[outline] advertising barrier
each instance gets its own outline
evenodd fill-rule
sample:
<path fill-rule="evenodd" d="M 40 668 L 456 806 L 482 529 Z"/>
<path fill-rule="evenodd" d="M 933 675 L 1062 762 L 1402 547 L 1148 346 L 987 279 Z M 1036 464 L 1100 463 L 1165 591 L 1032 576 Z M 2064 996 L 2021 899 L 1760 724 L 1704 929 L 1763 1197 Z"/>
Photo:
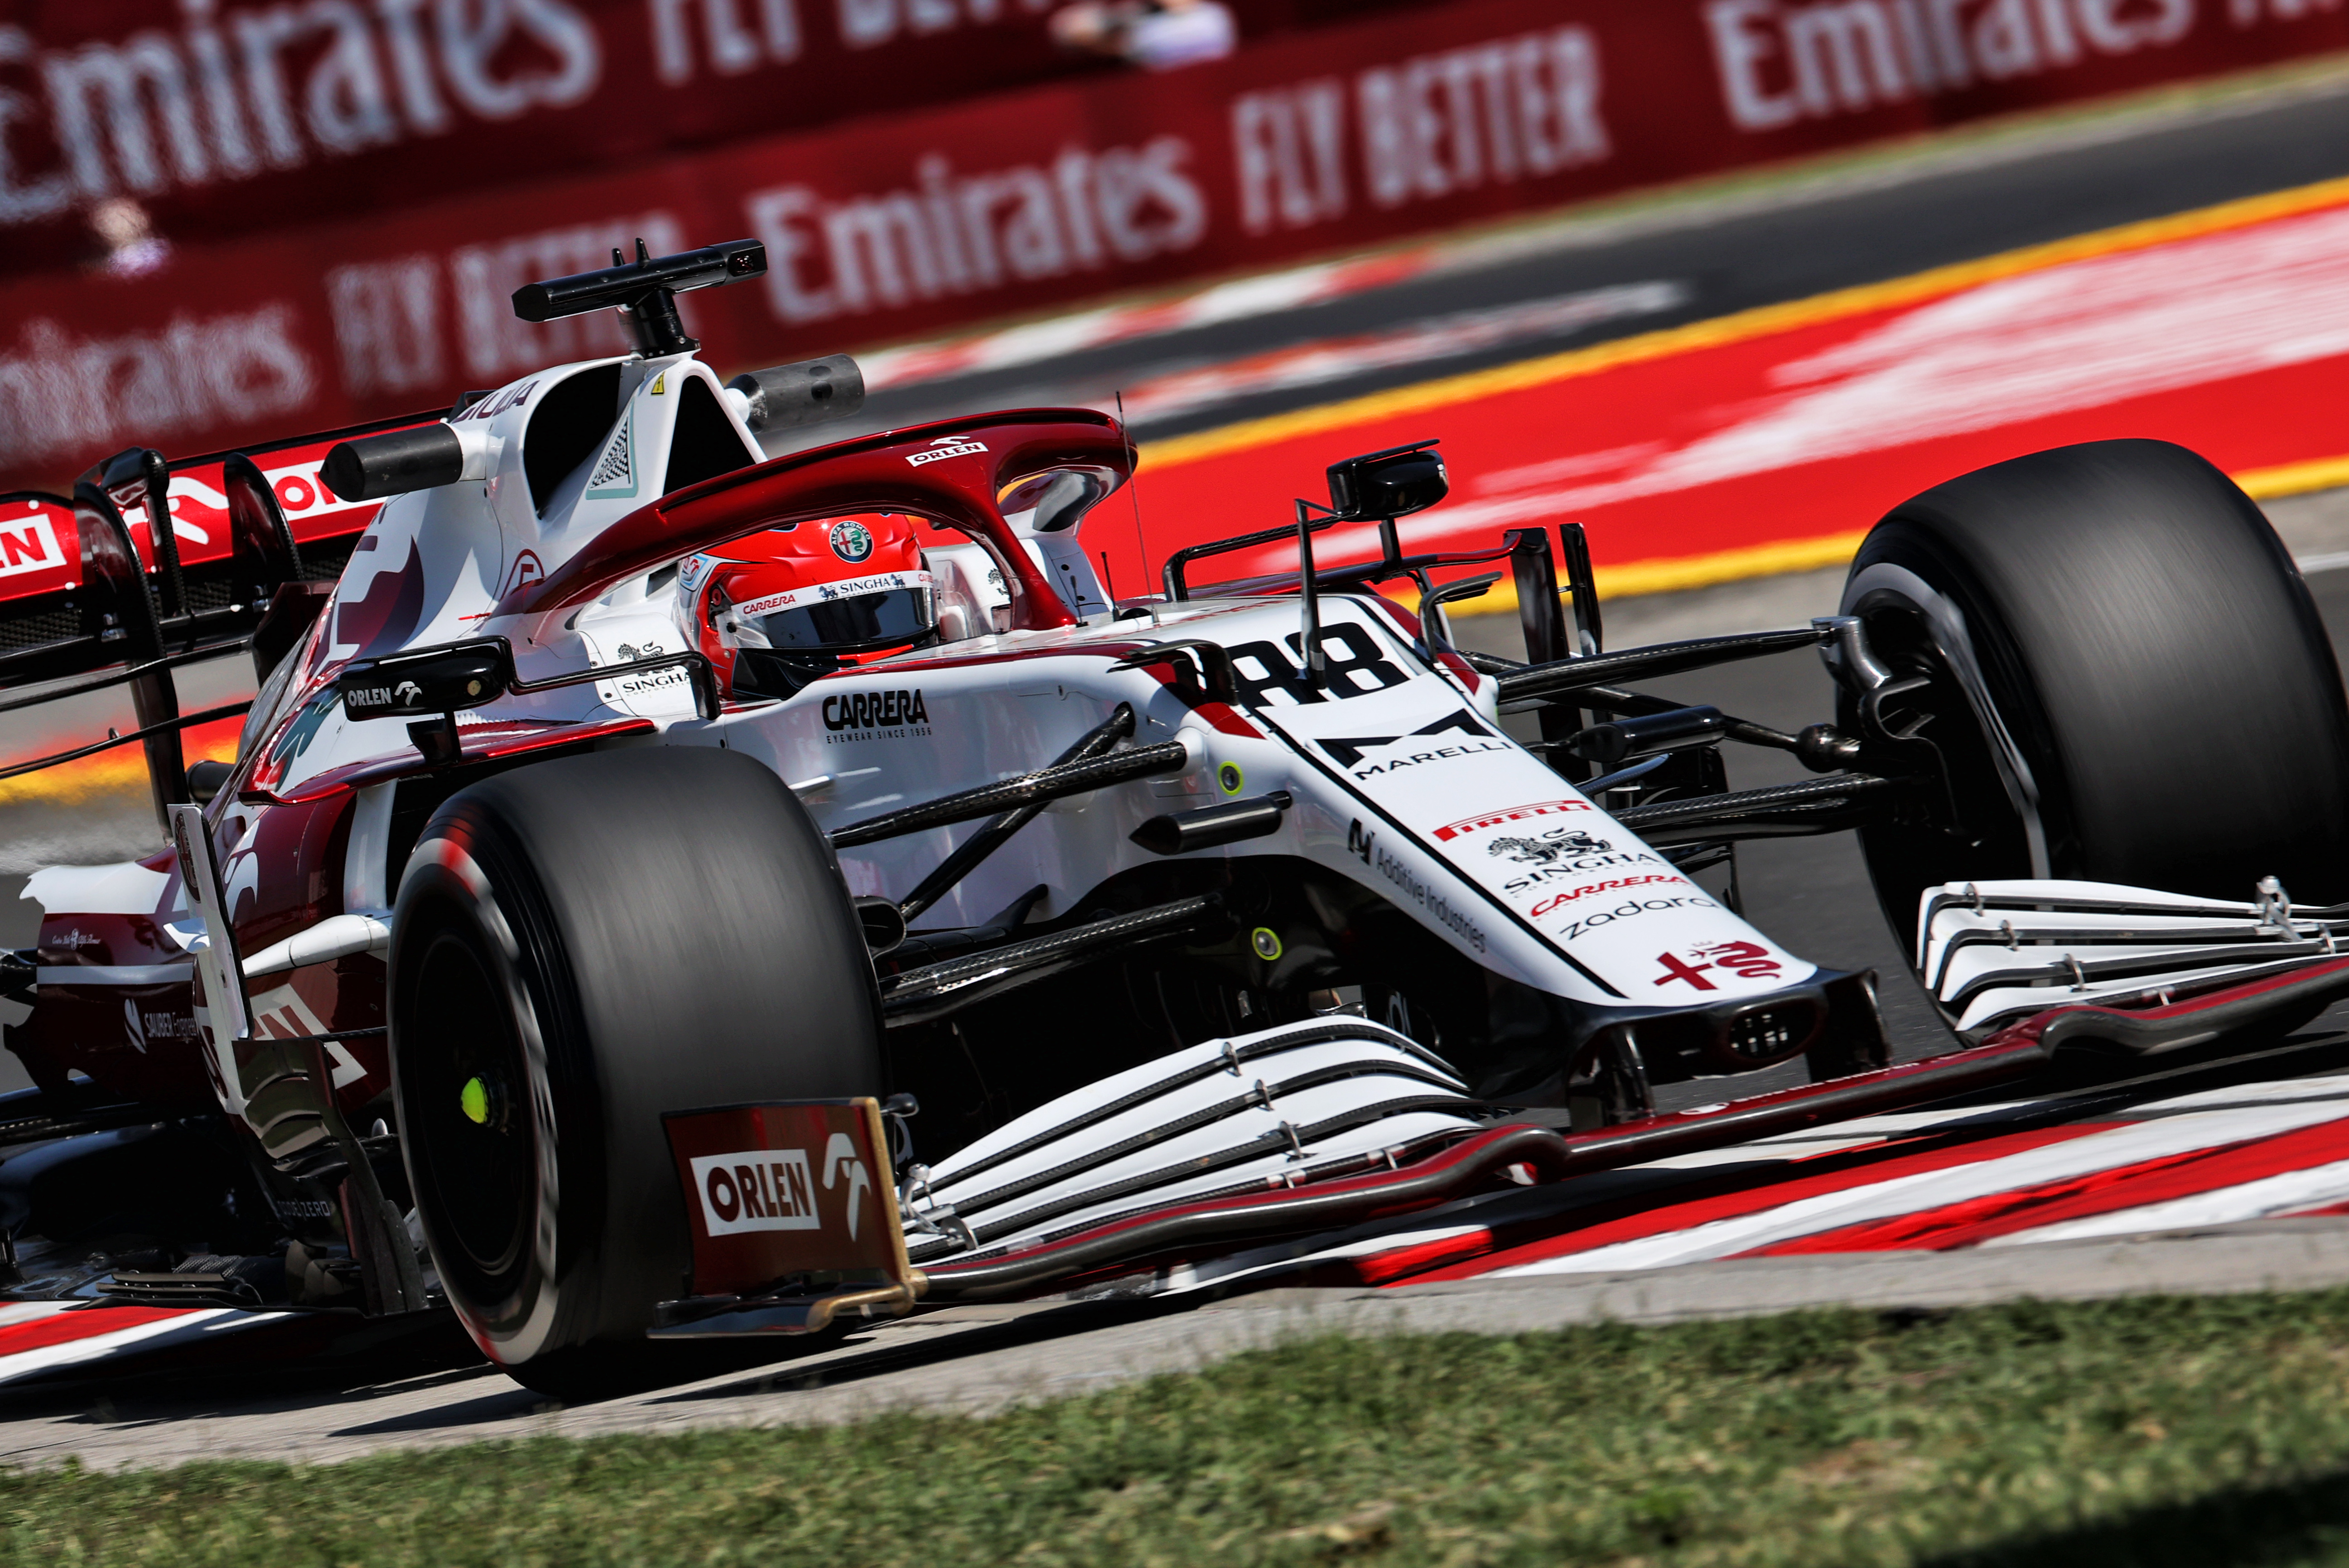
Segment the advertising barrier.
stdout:
<path fill-rule="evenodd" d="M 624 348 L 616 324 L 599 317 L 527 326 L 508 301 L 524 281 L 595 267 L 641 235 L 655 253 L 749 235 L 764 241 L 772 265 L 765 280 L 689 296 L 682 307 L 713 362 L 727 370 L 907 337 L 1094 296 L 1255 267 L 1733 166 L 2349 45 L 2349 13 L 2328 0 L 1467 0 L 1270 38 L 1223 61 L 1175 72 L 1096 77 L 737 144 L 222 244 L 178 246 L 135 276 L 60 269 L 0 285 L 0 487 L 58 483 L 94 457 L 136 441 L 183 452 L 425 408 L 556 361 Z M 448 16 L 544 16 L 556 0 L 469 0 Z M 500 160 L 508 132 L 483 128 L 468 155 Z"/>
<path fill-rule="evenodd" d="M 339 216 L 378 214 L 461 192 L 616 165 L 863 115 L 902 113 L 968 97 L 1115 69 L 1114 64 L 1055 46 L 1048 19 L 1066 0 L 28 0 L 0 15 L 0 275 L 70 261 L 119 217 L 91 209 L 124 198 L 141 203 L 160 231 L 185 242 L 219 240 Z M 1244 40 L 1391 7 L 1406 0 L 1223 0 Z"/>

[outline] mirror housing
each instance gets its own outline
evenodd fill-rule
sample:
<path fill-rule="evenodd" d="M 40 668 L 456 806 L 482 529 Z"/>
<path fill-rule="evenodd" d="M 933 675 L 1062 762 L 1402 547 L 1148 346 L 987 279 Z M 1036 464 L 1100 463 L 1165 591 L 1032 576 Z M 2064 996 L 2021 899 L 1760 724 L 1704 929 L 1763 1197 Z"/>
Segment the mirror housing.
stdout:
<path fill-rule="evenodd" d="M 516 679 L 511 646 L 504 638 L 490 637 L 398 653 L 349 665 L 336 681 L 347 716 L 355 721 L 391 717 L 433 717 L 468 708 L 505 691 Z"/>
<path fill-rule="evenodd" d="M 1448 495 L 1448 476 L 1435 440 L 1431 440 L 1341 460 L 1326 470 L 1333 514 L 1343 522 L 1400 518 L 1435 505 Z"/>

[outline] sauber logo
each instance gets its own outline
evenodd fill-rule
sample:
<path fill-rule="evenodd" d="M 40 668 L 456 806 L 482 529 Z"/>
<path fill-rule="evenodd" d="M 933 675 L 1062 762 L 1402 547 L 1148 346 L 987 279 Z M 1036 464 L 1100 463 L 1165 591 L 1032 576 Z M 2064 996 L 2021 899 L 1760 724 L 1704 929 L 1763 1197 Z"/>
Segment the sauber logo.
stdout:
<path fill-rule="evenodd" d="M 932 450 L 908 455 L 906 459 L 909 465 L 916 467 L 957 456 L 984 453 L 989 450 L 982 441 L 954 437 L 942 437 L 932 441 Z"/>
<path fill-rule="evenodd" d="M 693 1158 L 689 1164 L 709 1235 L 715 1236 L 758 1231 L 819 1230 L 822 1223 L 814 1207 L 808 1158 L 802 1149 L 756 1149 Z"/>

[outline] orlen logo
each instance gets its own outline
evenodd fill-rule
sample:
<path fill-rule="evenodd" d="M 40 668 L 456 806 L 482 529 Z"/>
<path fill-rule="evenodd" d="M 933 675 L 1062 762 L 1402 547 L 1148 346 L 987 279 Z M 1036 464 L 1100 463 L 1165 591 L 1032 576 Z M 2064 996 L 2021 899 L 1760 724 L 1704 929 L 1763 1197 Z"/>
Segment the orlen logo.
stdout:
<path fill-rule="evenodd" d="M 407 706 L 420 701 L 423 694 L 419 687 L 412 680 L 401 680 L 395 688 L 354 688 L 346 692 L 346 706 L 355 705 L 365 708 L 391 708 Z"/>
<path fill-rule="evenodd" d="M 0 520 L 0 577 L 57 568 L 66 564 L 47 515 L 36 508 L 31 515 Z"/>
<path fill-rule="evenodd" d="M 760 1231 L 816 1230 L 822 1225 L 813 1203 L 809 1166 L 805 1151 L 798 1149 L 752 1149 L 737 1153 L 694 1158 L 689 1163 L 709 1233 L 715 1236 Z"/>
<path fill-rule="evenodd" d="M 909 455 L 906 460 L 910 465 L 917 467 L 956 456 L 983 453 L 988 450 L 983 442 L 949 436 L 937 438 L 932 443 L 932 450 Z"/>

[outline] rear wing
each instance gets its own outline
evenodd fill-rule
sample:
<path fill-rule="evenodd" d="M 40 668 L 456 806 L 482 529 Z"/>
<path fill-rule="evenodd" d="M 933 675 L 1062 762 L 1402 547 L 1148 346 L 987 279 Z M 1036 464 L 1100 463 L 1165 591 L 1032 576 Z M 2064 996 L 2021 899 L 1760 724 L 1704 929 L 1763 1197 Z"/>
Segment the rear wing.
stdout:
<path fill-rule="evenodd" d="M 174 652 L 224 649 L 250 635 L 278 587 L 288 582 L 333 582 L 379 504 L 342 502 L 319 479 L 318 467 L 332 446 L 353 436 L 410 428 L 439 420 L 435 410 L 243 449 L 172 460 L 150 449 L 130 448 L 96 465 L 78 480 L 71 497 L 32 492 L 0 493 L 0 692 L 140 660 L 124 643 L 133 634 L 114 597 L 114 579 L 90 565 L 91 533 L 126 544 L 148 587 L 152 618 L 163 646 Z M 159 504 L 172 524 L 158 535 L 150 522 Z"/>
<path fill-rule="evenodd" d="M 171 672 L 177 667 L 250 648 L 259 678 L 306 631 L 379 504 L 340 500 L 318 476 L 326 453 L 348 437 L 417 427 L 442 417 L 435 410 L 173 462 L 152 449 L 129 448 L 83 473 L 69 497 L 28 491 L 0 494 L 0 714 L 109 687 L 128 686 L 138 726 L 81 747 L 0 767 L 0 780 L 136 742 L 143 747 L 159 819 L 192 798 L 180 732 L 244 711 L 243 702 L 189 715 L 181 713 Z"/>

